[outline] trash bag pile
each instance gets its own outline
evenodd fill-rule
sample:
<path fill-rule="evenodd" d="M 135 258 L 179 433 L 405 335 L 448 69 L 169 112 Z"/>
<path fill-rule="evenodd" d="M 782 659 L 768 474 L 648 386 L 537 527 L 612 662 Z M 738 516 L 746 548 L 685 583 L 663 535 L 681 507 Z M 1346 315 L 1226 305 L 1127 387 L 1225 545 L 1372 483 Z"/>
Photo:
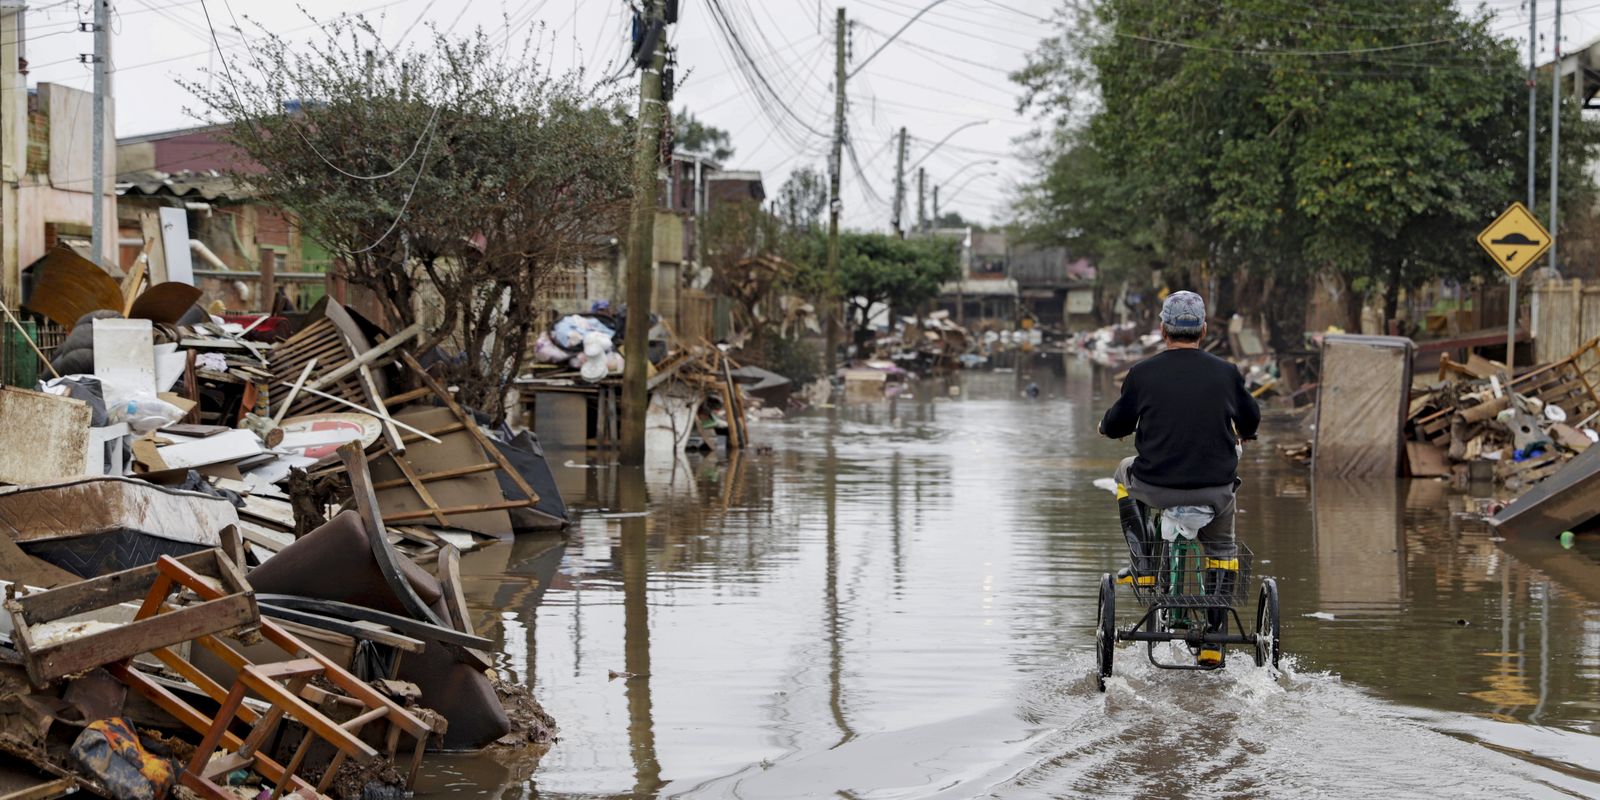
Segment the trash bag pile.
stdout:
<path fill-rule="evenodd" d="M 535 359 L 542 363 L 567 365 L 578 370 L 581 378 L 587 382 L 595 383 L 622 372 L 624 363 L 621 354 L 616 351 L 615 339 L 618 332 L 605 318 L 597 314 L 583 315 L 574 314 L 561 318 L 547 331 L 541 333 L 534 346 Z"/>

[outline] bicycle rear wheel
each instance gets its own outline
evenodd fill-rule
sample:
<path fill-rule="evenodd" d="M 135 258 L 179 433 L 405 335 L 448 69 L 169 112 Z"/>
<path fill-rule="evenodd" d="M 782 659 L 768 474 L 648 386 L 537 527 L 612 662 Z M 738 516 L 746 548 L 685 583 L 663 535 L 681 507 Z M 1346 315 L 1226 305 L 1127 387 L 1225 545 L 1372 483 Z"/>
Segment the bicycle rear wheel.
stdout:
<path fill-rule="evenodd" d="M 1278 669 L 1279 665 L 1281 649 L 1279 602 L 1276 584 L 1272 578 L 1262 578 L 1256 620 L 1255 643 L 1255 660 L 1258 667 L 1265 666 L 1270 662 L 1273 669 Z"/>
<path fill-rule="evenodd" d="M 1114 651 L 1117 635 L 1115 619 L 1115 606 L 1114 583 L 1112 576 L 1108 573 L 1102 577 L 1097 608 L 1096 634 L 1097 680 L 1098 691 L 1104 692 L 1106 688 L 1106 679 L 1112 675 Z"/>

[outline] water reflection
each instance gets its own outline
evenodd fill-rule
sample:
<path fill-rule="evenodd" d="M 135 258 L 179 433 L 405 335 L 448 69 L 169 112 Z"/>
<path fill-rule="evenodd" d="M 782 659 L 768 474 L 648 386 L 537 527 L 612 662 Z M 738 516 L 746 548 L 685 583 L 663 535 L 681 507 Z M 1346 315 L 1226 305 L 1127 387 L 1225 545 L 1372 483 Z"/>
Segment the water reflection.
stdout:
<path fill-rule="evenodd" d="M 1115 388 L 1108 374 L 1069 358 L 1027 356 L 1011 372 L 954 374 L 889 399 L 858 393 L 838 408 L 757 428 L 769 451 L 695 457 L 641 472 L 587 464 L 581 452 L 556 474 L 582 490 L 568 497 L 589 508 L 562 549 L 515 543 L 468 556 L 469 603 L 503 647 L 504 668 L 531 681 L 562 727 L 562 740 L 539 764 L 531 785 L 513 769 L 464 758 L 433 767 L 454 792 L 472 784 L 490 795 L 560 797 L 639 796 L 1187 796 L 1198 793 L 1293 796 L 1320 785 L 1341 796 L 1369 788 L 1395 796 L 1437 796 L 1457 789 L 1525 796 L 1564 790 L 1598 794 L 1600 705 L 1600 584 L 1592 557 L 1528 542 L 1499 542 L 1460 514 L 1471 502 L 1439 482 L 1319 482 L 1276 456 L 1270 439 L 1300 437 L 1291 420 L 1278 422 L 1242 462 L 1240 535 L 1257 552 L 1257 572 L 1279 578 L 1292 674 L 1277 682 L 1243 666 L 1219 677 L 1153 673 L 1130 648 L 1118 654 L 1120 691 L 1101 697 L 1087 680 L 1095 583 L 1121 560 L 1111 499 L 1091 482 L 1109 473 L 1128 446 L 1092 436 L 1093 422 Z M 1165 765 L 1176 750 L 1192 755 L 1183 768 L 1225 777 L 1201 783 Z M 1029 382 L 1041 385 L 1038 400 L 1023 396 Z"/>
<path fill-rule="evenodd" d="M 1345 480 L 1319 477 L 1312 482 L 1313 534 L 1316 544 L 1316 568 L 1318 593 L 1321 607 L 1339 614 L 1358 613 L 1364 610 L 1390 612 L 1396 609 L 1405 595 L 1406 542 L 1403 523 L 1406 504 L 1401 501 L 1402 483 L 1392 480 Z"/>

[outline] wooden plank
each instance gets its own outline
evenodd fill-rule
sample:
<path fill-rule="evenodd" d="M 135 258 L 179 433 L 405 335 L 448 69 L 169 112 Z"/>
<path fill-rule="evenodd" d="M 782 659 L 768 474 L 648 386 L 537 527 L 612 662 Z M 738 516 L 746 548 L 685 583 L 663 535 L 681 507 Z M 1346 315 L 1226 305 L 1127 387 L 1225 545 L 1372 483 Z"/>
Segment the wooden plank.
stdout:
<path fill-rule="evenodd" d="M 16 612 L 30 625 L 70 617 L 90 610 L 142 599 L 158 575 L 158 565 L 148 564 L 50 590 L 21 596 L 14 601 Z M 215 552 L 207 550 L 179 557 L 175 559 L 203 577 L 220 580 L 221 576 L 216 564 Z"/>
<path fill-rule="evenodd" d="M 449 524 L 432 495 L 428 490 L 425 483 L 419 476 L 408 460 L 400 454 L 391 452 L 390 457 L 394 464 L 400 469 L 404 476 L 402 484 L 409 484 L 413 491 L 427 508 L 437 523 L 442 527 L 448 527 Z M 376 492 L 378 485 L 374 484 L 372 488 Z"/>
<path fill-rule="evenodd" d="M 416 482 L 422 483 L 466 476 L 483 472 L 499 469 L 497 463 L 489 462 L 480 464 L 425 473 L 414 473 L 410 471 L 409 465 L 402 465 L 402 470 L 407 472 L 408 478 L 383 481 L 374 483 L 375 491 L 397 488 Z M 397 463 L 402 459 L 396 459 Z"/>
<path fill-rule="evenodd" d="M 440 512 L 448 516 L 481 512 L 522 508 L 533 505 L 536 501 L 526 500 L 509 500 L 500 502 L 454 507 L 441 508 Z M 389 514 L 385 516 L 385 522 L 404 522 L 427 518 L 431 515 L 431 511 L 420 511 Z"/>
<path fill-rule="evenodd" d="M 42 686 L 60 678 L 158 649 L 183 643 L 202 635 L 221 633 L 252 624 L 258 619 L 254 599 L 247 595 L 234 595 L 185 607 L 26 653 L 29 674 L 35 685 Z"/>
<path fill-rule="evenodd" d="M 357 510 L 363 521 L 374 559 L 400 604 L 411 615 L 435 625 L 443 626 L 443 622 L 431 608 L 419 598 L 410 583 L 403 575 L 383 528 L 383 518 L 378 506 L 365 455 L 358 443 L 352 442 L 338 448 L 338 453 L 347 470 Z"/>
<path fill-rule="evenodd" d="M 0 796 L 0 800 L 47 800 L 76 792 L 78 784 L 77 779 L 70 777 L 62 777 L 42 782 L 30 787 L 13 791 Z"/>
<path fill-rule="evenodd" d="M 539 497 L 537 493 L 511 464 L 494 444 L 482 432 L 470 417 L 442 385 L 426 372 L 410 353 L 402 352 L 401 357 L 404 362 L 419 378 L 455 415 L 461 422 L 467 432 L 475 438 L 483 449 L 500 467 L 530 502 L 537 502 Z"/>
<path fill-rule="evenodd" d="M 474 631 L 471 623 L 459 568 L 460 552 L 453 546 L 441 547 L 437 561 L 437 577 L 440 582 L 446 600 L 446 604 L 456 628 L 466 634 L 473 635 Z"/>

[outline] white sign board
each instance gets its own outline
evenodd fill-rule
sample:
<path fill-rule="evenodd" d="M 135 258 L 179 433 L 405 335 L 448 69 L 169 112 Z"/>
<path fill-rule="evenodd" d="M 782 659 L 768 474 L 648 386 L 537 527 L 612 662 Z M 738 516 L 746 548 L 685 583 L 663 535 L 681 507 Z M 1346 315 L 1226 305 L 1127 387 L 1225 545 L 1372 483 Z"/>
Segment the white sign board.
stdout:
<path fill-rule="evenodd" d="M 166 277 L 168 281 L 175 281 L 193 286 L 195 283 L 189 243 L 190 237 L 187 225 L 187 213 L 185 209 L 164 207 L 159 209 L 159 214 L 162 232 L 162 241 L 166 264 Z"/>

